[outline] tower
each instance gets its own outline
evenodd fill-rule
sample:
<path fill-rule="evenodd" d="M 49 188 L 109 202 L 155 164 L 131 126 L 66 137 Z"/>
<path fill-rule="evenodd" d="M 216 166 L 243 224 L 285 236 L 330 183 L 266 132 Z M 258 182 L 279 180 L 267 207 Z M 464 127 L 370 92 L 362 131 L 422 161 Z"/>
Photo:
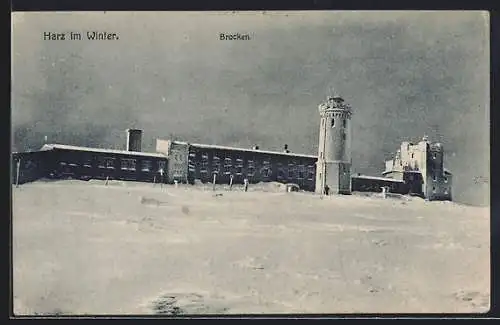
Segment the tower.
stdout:
<path fill-rule="evenodd" d="M 319 140 L 318 159 L 316 169 L 316 193 L 323 193 L 327 185 L 330 193 L 339 194 L 351 194 L 351 188 L 351 119 L 352 111 L 350 106 L 339 96 L 334 93 L 327 98 L 326 102 L 321 103 L 318 108 L 321 118 L 320 125 Z"/>

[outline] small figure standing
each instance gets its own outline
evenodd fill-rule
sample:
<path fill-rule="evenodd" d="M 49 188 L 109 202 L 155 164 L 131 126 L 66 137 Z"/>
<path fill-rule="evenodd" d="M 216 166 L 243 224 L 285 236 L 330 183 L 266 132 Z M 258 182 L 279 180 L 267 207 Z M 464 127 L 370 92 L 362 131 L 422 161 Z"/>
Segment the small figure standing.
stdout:
<path fill-rule="evenodd" d="M 248 188 L 249 182 L 247 178 L 245 178 L 244 181 L 244 191 L 247 192 L 248 190 Z"/>
<path fill-rule="evenodd" d="M 164 171 L 163 168 L 161 168 L 159 169 L 160 177 L 160 186 L 162 189 L 162 185 L 164 181 L 163 180 Z"/>
<path fill-rule="evenodd" d="M 328 197 L 329 193 L 329 189 L 330 189 L 328 185 L 325 185 L 324 190 L 325 195 L 327 195 Z"/>

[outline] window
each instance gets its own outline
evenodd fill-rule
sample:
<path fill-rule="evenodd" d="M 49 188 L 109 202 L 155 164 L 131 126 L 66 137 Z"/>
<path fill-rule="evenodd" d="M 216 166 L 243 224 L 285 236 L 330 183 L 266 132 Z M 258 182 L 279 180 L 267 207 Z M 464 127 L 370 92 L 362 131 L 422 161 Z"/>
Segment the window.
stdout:
<path fill-rule="evenodd" d="M 194 152 L 190 152 L 188 155 L 188 171 L 191 172 L 196 172 L 196 153 Z"/>
<path fill-rule="evenodd" d="M 107 157 L 105 159 L 105 165 L 107 169 L 115 169 L 114 164 L 115 158 Z"/>
<path fill-rule="evenodd" d="M 255 168 L 254 161 L 252 160 L 248 160 L 247 164 L 247 176 L 249 177 L 253 177 L 255 173 Z"/>
<path fill-rule="evenodd" d="M 92 166 L 92 157 L 86 156 L 88 157 L 84 157 L 83 164 L 83 166 L 87 168 L 91 168 Z"/>
<path fill-rule="evenodd" d="M 164 161 L 158 161 L 158 171 L 161 171 L 165 172 L 166 162 Z"/>
<path fill-rule="evenodd" d="M 342 140 L 346 140 L 346 134 L 344 133 L 342 133 Z"/>
<path fill-rule="evenodd" d="M 261 169 L 261 176 L 265 178 L 267 178 L 271 177 L 272 173 L 271 165 L 269 161 L 263 161 L 263 165 Z"/>
<path fill-rule="evenodd" d="M 150 172 L 152 168 L 152 162 L 148 160 L 143 160 L 141 163 L 141 171 L 146 172 Z"/>
<path fill-rule="evenodd" d="M 346 128 L 347 127 L 347 123 L 346 119 L 343 119 L 342 122 L 343 128 Z"/>
<path fill-rule="evenodd" d="M 310 165 L 307 167 L 308 173 L 308 177 L 307 179 L 311 181 L 313 181 L 315 176 L 315 169 L 314 165 Z"/>
<path fill-rule="evenodd" d="M 331 123 L 331 124 L 332 129 L 335 125 L 335 120 L 336 119 L 332 118 Z"/>
<path fill-rule="evenodd" d="M 230 158 L 225 158 L 224 163 L 224 174 L 227 175 L 231 174 L 232 163 L 232 159 Z"/>
<path fill-rule="evenodd" d="M 446 177 L 444 177 L 443 181 L 444 179 L 444 183 L 448 183 L 448 178 Z"/>
<path fill-rule="evenodd" d="M 414 153 L 411 153 L 411 158 L 414 158 Z"/>
<path fill-rule="evenodd" d="M 98 166 L 99 168 L 108 169 L 114 169 L 114 158 L 110 157 L 98 157 Z"/>
<path fill-rule="evenodd" d="M 104 165 L 106 164 L 105 161 L 104 157 L 100 157 L 100 156 L 97 158 L 98 162 L 98 166 L 99 168 L 103 168 L 107 167 Z"/>
<path fill-rule="evenodd" d="M 136 170 L 136 160 L 134 159 L 121 159 L 121 169 L 124 170 Z"/>
<path fill-rule="evenodd" d="M 208 158 L 208 154 L 206 153 L 202 153 L 201 158 L 201 166 L 200 173 L 207 174 L 208 172 L 208 165 L 209 167 Z"/>
<path fill-rule="evenodd" d="M 437 158 L 437 154 L 435 153 L 433 153 L 432 156 L 433 159 L 436 159 Z"/>
<path fill-rule="evenodd" d="M 236 162 L 235 164 L 236 172 L 235 170 L 236 175 L 242 175 L 243 171 L 243 160 L 240 158 L 236 158 Z"/>
<path fill-rule="evenodd" d="M 445 189 L 444 192 L 445 195 L 448 195 L 449 194 L 449 190 L 447 189 Z"/>
<path fill-rule="evenodd" d="M 297 169 L 298 169 L 298 173 L 297 178 L 301 180 L 304 179 L 305 170 L 305 166 L 303 165 L 299 165 Z"/>
<path fill-rule="evenodd" d="M 282 163 L 277 163 L 277 178 L 278 180 L 282 180 L 285 179 L 285 171 Z"/>
<path fill-rule="evenodd" d="M 432 190 L 433 193 L 436 193 L 436 187 L 433 187 Z"/>
<path fill-rule="evenodd" d="M 191 172 L 195 172 L 196 170 L 196 165 L 194 161 L 190 160 L 188 162 L 188 171 Z"/>
<path fill-rule="evenodd" d="M 293 163 L 289 163 L 288 168 L 288 179 L 290 179 L 290 180 L 294 178 L 295 170 L 296 168 L 294 164 Z"/>
<path fill-rule="evenodd" d="M 437 176 L 435 173 L 433 176 L 433 181 L 436 182 L 437 180 Z"/>
<path fill-rule="evenodd" d="M 216 156 L 214 156 L 212 160 L 212 174 L 217 174 L 219 173 L 220 165 L 220 158 Z"/>

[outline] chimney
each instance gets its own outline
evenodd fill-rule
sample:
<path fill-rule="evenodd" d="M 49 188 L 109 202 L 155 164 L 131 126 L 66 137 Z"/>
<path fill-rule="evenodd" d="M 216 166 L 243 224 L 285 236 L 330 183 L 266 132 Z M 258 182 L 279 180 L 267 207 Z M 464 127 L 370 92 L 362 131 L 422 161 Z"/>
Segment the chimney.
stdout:
<path fill-rule="evenodd" d="M 286 143 L 284 146 L 284 151 L 285 153 L 289 153 L 291 151 L 288 150 L 288 146 Z"/>
<path fill-rule="evenodd" d="M 128 129 L 126 130 L 127 134 L 127 138 L 126 149 L 128 151 L 133 151 L 140 152 L 141 150 L 142 134 L 142 130 L 138 129 Z"/>

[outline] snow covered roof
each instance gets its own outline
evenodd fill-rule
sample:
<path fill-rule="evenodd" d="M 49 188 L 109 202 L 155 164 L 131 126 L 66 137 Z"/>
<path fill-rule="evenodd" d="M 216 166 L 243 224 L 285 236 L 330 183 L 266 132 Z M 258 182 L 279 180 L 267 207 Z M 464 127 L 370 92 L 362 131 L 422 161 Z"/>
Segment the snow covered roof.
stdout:
<path fill-rule="evenodd" d="M 166 158 L 165 154 L 157 153 L 152 153 L 132 151 L 120 150 L 109 149 L 95 148 L 79 146 L 66 145 L 60 144 L 45 144 L 39 151 L 58 150 L 68 150 L 81 151 L 94 152 L 107 153 L 122 154 L 140 156 L 149 157 Z"/>
<path fill-rule="evenodd" d="M 373 176 L 363 175 L 352 175 L 352 178 L 358 178 L 376 180 L 388 181 L 393 182 L 404 183 L 404 181 L 403 180 L 399 180 L 390 178 Z"/>
<path fill-rule="evenodd" d="M 197 148 L 210 149 L 231 150 L 235 151 L 239 151 L 270 154 L 277 155 L 275 154 L 293 157 L 311 158 L 316 159 L 319 157 L 313 155 L 309 155 L 293 153 L 292 152 L 288 153 L 284 152 L 271 151 L 256 149 L 252 149 L 233 147 L 217 145 L 200 144 L 194 143 L 190 143 L 178 141 L 173 141 L 173 143 L 178 144 L 186 144 Z"/>

